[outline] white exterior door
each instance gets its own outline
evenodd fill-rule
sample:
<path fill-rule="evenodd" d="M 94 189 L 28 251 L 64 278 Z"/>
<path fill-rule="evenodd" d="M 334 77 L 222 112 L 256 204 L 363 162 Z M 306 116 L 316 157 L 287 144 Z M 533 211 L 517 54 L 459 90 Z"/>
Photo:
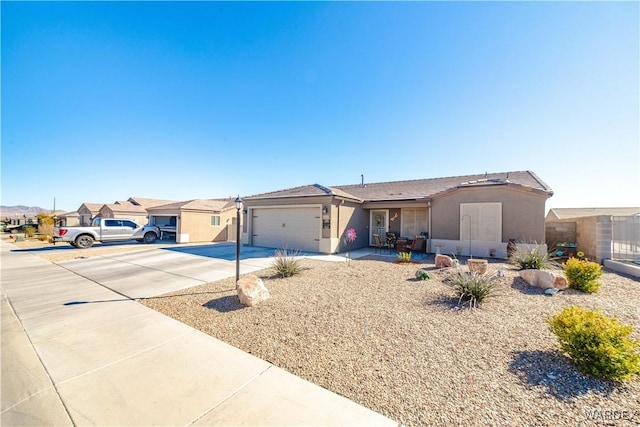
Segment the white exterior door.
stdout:
<path fill-rule="evenodd" d="M 467 241 L 482 241 L 501 242 L 502 238 L 502 202 L 494 202 L 490 203 L 460 203 L 460 240 Z"/>
<path fill-rule="evenodd" d="M 383 242 L 387 241 L 386 240 L 386 234 L 388 231 L 388 210 L 371 210 L 370 213 L 370 228 L 369 245 L 374 246 L 375 244 L 373 234 L 378 234 Z"/>
<path fill-rule="evenodd" d="M 311 252 L 318 252 L 321 233 L 320 207 L 294 207 L 290 208 L 256 208 L 252 210 L 252 242 L 253 246 L 270 247 L 278 249 L 286 248 L 290 250 L 296 250 Z"/>

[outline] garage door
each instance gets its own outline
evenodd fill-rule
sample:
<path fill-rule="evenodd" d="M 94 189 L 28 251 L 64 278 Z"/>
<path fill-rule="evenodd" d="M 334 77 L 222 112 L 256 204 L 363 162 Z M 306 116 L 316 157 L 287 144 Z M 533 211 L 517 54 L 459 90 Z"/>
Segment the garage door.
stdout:
<path fill-rule="evenodd" d="M 318 207 L 311 208 L 261 208 L 253 210 L 253 228 L 252 233 L 254 246 L 278 248 L 297 249 L 302 251 L 319 252 L 320 222 L 320 212 Z"/>

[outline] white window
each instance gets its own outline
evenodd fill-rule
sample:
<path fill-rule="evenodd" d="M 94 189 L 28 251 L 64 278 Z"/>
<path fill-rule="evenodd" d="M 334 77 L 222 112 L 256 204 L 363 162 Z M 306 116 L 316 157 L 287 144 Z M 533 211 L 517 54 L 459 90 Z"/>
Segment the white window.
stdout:
<path fill-rule="evenodd" d="M 211 226 L 220 226 L 220 223 L 221 219 L 220 215 L 212 215 L 211 218 Z"/>
<path fill-rule="evenodd" d="M 501 242 L 502 240 L 502 202 L 494 202 L 490 203 L 460 203 L 460 240 L 465 241 L 471 240 Z"/>
<path fill-rule="evenodd" d="M 423 232 L 428 232 L 427 215 L 427 209 L 405 209 L 403 208 L 401 212 L 401 236 L 411 238 L 419 235 Z"/>

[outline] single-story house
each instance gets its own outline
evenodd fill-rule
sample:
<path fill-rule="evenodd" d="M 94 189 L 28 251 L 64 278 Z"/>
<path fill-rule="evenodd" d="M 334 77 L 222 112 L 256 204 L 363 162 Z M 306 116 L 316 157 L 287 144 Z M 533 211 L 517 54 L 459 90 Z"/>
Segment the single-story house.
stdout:
<path fill-rule="evenodd" d="M 574 256 L 579 251 L 583 252 L 588 259 L 601 263 L 606 259 L 636 259 L 640 257 L 640 207 L 613 207 L 609 208 L 554 208 L 549 210 L 545 220 L 546 242 L 551 251 L 559 256 Z"/>
<path fill-rule="evenodd" d="M 139 225 L 144 225 L 149 222 L 147 209 L 150 208 L 175 202 L 174 200 L 152 199 L 135 197 L 131 197 L 125 201 L 117 201 L 112 204 L 103 204 L 96 216 L 106 218 L 114 218 L 129 219 L 135 222 Z"/>
<path fill-rule="evenodd" d="M 143 206 L 136 205 L 128 201 L 117 201 L 112 204 L 104 204 L 100 209 L 96 217 L 111 218 L 130 219 L 139 225 L 145 225 L 148 221 L 148 215 L 146 210 Z"/>
<path fill-rule="evenodd" d="M 427 252 L 456 253 L 461 255 L 488 256 L 490 251 L 498 257 L 506 257 L 506 245 L 510 239 L 525 243 L 545 243 L 545 201 L 554 194 L 549 186 L 531 171 L 511 172 L 375 183 L 365 183 L 328 187 L 317 184 L 298 187 L 245 197 L 242 242 L 246 245 L 294 249 L 311 252 L 336 253 L 374 245 L 374 234 L 385 236 L 388 231 L 409 239 L 422 234 L 427 238 Z M 345 240 L 345 231 L 352 228 L 356 231 L 357 239 L 351 243 Z"/>
<path fill-rule="evenodd" d="M 79 226 L 90 226 L 93 218 L 96 217 L 103 205 L 99 203 L 90 203 L 84 202 L 77 210 L 79 217 Z"/>
<path fill-rule="evenodd" d="M 51 215 L 53 215 L 56 226 L 70 227 L 75 226 L 80 226 L 80 214 L 76 211 L 65 212 L 59 211 L 61 212 L 56 212 Z"/>
<path fill-rule="evenodd" d="M 226 241 L 235 239 L 237 211 L 235 207 L 234 199 L 218 199 L 192 200 L 174 203 L 147 208 L 150 224 L 159 226 L 163 231 L 175 234 L 177 243 Z"/>

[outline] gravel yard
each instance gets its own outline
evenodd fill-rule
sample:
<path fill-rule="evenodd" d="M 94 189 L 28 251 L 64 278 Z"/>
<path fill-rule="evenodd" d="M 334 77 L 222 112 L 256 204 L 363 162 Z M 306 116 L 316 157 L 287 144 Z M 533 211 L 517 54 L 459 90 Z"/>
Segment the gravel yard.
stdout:
<path fill-rule="evenodd" d="M 603 285 L 598 295 L 586 295 L 570 289 L 549 298 L 539 289 L 528 286 L 511 266 L 493 263 L 490 269 L 506 268 L 505 277 L 498 278 L 502 295 L 486 302 L 479 310 L 459 309 L 451 289 L 442 281 L 451 271 L 433 269 L 430 280 L 416 281 L 414 274 L 418 267 L 434 268 L 432 256 L 422 264 L 405 265 L 374 259 L 355 260 L 349 264 L 304 259 L 301 275 L 285 279 L 274 277 L 275 270 L 267 269 L 258 273 L 271 293 L 272 299 L 250 309 L 239 305 L 232 278 L 146 300 L 142 303 L 321 386 L 340 394 L 406 425 L 603 425 L 609 416 L 616 426 L 640 424 L 640 379 L 620 386 L 581 374 L 559 353 L 556 339 L 543 320 L 568 304 L 600 309 L 635 327 L 634 338 L 640 338 L 640 282 L 607 271 L 601 279 Z"/>

